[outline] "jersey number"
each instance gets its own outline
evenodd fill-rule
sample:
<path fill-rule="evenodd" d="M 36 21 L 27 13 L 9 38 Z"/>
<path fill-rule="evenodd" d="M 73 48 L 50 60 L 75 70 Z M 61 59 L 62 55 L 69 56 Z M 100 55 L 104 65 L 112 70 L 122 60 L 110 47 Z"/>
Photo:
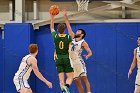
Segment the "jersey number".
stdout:
<path fill-rule="evenodd" d="M 60 41 L 59 43 L 59 47 L 60 49 L 64 49 L 64 42 Z"/>

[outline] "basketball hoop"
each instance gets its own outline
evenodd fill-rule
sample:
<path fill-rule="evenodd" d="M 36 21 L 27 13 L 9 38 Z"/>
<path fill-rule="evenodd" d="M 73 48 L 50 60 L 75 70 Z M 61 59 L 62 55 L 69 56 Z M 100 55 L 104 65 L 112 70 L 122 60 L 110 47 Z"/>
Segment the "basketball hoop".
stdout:
<path fill-rule="evenodd" d="M 88 11 L 88 6 L 89 0 L 76 0 L 76 1 L 78 5 L 78 11 Z"/>

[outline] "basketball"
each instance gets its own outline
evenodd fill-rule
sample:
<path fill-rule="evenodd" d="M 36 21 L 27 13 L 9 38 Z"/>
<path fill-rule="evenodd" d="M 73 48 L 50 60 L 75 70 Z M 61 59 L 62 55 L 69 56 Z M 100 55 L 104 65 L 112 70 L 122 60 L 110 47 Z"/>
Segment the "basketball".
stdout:
<path fill-rule="evenodd" d="M 49 10 L 50 14 L 55 15 L 59 14 L 60 9 L 59 8 L 57 5 L 52 5 Z"/>

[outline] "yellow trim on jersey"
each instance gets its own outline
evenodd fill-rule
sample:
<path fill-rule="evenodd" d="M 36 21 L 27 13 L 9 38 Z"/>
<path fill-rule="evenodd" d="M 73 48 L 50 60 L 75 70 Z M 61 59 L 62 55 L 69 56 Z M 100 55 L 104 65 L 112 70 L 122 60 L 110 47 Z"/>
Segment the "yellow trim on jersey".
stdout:
<path fill-rule="evenodd" d="M 58 34 L 60 38 L 61 37 L 65 37 L 67 35 L 65 34 Z"/>

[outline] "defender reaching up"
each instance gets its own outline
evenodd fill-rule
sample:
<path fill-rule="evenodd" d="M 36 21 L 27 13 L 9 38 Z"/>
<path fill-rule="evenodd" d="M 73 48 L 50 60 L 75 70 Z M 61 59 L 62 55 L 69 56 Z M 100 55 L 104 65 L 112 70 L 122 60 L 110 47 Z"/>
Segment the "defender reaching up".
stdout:
<path fill-rule="evenodd" d="M 67 26 L 69 35 L 71 35 L 73 39 L 72 42 L 71 46 L 70 47 L 70 58 L 73 65 L 74 73 L 74 79 L 78 88 L 79 92 L 80 93 L 84 93 L 84 90 L 82 85 L 81 80 L 83 80 L 86 87 L 86 89 L 87 93 L 91 93 L 90 84 L 88 80 L 87 75 L 85 64 L 82 58 L 81 54 L 84 49 L 87 51 L 88 55 L 84 55 L 87 60 L 91 55 L 92 57 L 92 52 L 87 43 L 84 39 L 85 35 L 86 37 L 86 32 L 82 29 L 78 29 L 78 30 L 75 35 L 74 32 L 73 32 L 69 22 L 68 19 L 66 10 L 63 10 L 64 17 L 66 25 Z"/>

